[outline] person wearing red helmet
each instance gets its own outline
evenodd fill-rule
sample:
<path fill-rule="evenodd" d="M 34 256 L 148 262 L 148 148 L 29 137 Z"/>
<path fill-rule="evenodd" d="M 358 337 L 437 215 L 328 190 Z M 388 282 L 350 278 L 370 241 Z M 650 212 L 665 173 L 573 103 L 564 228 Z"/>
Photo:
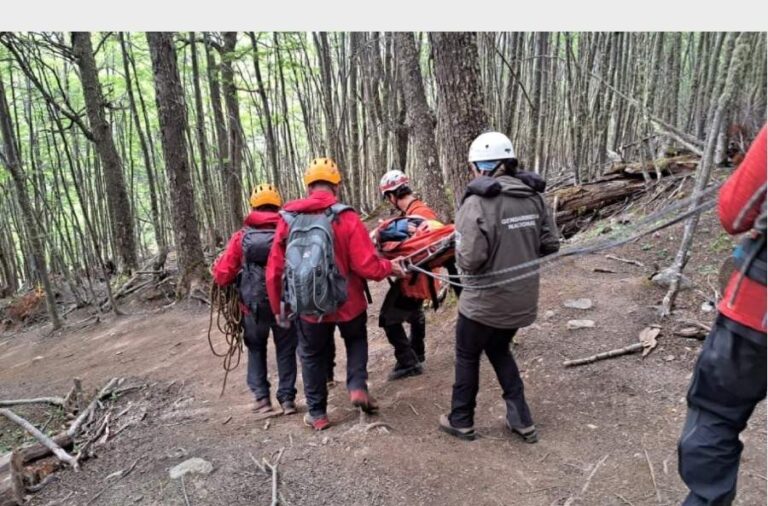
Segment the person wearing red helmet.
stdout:
<path fill-rule="evenodd" d="M 735 498 L 738 471 L 743 444 L 739 439 L 756 405 L 766 397 L 766 160 L 768 132 L 764 125 L 742 162 L 720 189 L 718 207 L 719 218 L 726 231 L 732 235 L 746 233 L 734 255 L 735 271 L 731 276 L 719 306 L 717 317 L 698 357 L 687 396 L 688 412 L 678 447 L 679 474 L 690 490 L 683 504 L 687 506 L 700 505 L 730 505 Z"/>
<path fill-rule="evenodd" d="M 384 329 L 386 335 L 394 350 L 396 364 L 387 377 L 390 381 L 422 374 L 425 357 L 425 342 L 426 326 L 423 308 L 424 300 L 411 298 L 402 293 L 402 284 L 407 280 L 399 280 L 393 283 L 386 295 L 379 314 L 379 326 Z M 435 212 L 415 196 L 410 186 L 410 179 L 401 170 L 390 170 L 380 179 L 379 190 L 382 198 L 387 201 L 403 216 L 424 218 L 423 226 L 427 224 L 427 220 L 438 220 Z M 404 326 L 405 321 L 410 325 L 410 336 L 407 335 Z M 409 225 L 409 233 L 412 234 L 416 231 L 414 225 Z"/>
<path fill-rule="evenodd" d="M 241 300 L 243 318 L 244 342 L 248 350 L 247 383 L 255 398 L 253 411 L 259 414 L 266 414 L 272 411 L 270 396 L 270 384 L 267 378 L 267 345 L 270 329 L 275 343 L 278 370 L 279 384 L 276 396 L 284 414 L 296 413 L 295 405 L 297 370 L 296 358 L 297 338 L 295 325 L 285 328 L 278 326 L 267 297 L 265 269 L 279 217 L 278 212 L 282 204 L 282 200 L 276 188 L 269 184 L 260 184 L 254 190 L 250 198 L 251 212 L 245 217 L 243 227 L 233 234 L 222 256 L 218 258 L 213 268 L 213 281 L 222 287 L 237 282 Z"/>

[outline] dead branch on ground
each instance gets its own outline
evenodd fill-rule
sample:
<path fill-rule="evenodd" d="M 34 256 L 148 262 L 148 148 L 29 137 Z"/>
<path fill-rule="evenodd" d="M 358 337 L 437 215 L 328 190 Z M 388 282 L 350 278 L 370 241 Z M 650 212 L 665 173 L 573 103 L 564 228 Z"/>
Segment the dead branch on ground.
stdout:
<path fill-rule="evenodd" d="M 45 446 L 50 449 L 59 460 L 68 464 L 76 470 L 79 470 L 79 465 L 77 459 L 64 450 L 50 438 L 41 432 L 28 421 L 6 408 L 1 408 L 0 414 L 23 428 L 36 439 Z"/>
<path fill-rule="evenodd" d="M 10 407 L 19 405 L 40 404 L 49 404 L 61 407 L 64 407 L 65 403 L 65 399 L 60 397 L 43 397 L 39 398 L 24 399 L 4 400 L 0 400 L 0 407 Z"/>

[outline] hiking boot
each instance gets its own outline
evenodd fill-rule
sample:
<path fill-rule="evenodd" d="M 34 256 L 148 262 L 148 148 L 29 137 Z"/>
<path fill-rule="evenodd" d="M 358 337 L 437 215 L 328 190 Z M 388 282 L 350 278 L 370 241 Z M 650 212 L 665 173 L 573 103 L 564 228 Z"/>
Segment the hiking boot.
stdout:
<path fill-rule="evenodd" d="M 474 427 L 464 428 L 457 428 L 452 425 L 447 415 L 441 414 L 439 421 L 440 429 L 445 432 L 460 439 L 472 441 L 476 438 Z"/>
<path fill-rule="evenodd" d="M 316 431 L 321 431 L 326 429 L 330 427 L 330 423 L 327 415 L 323 415 L 316 417 L 314 417 L 308 413 L 303 417 L 304 424 L 312 428 Z"/>
<path fill-rule="evenodd" d="M 538 435 L 534 424 L 530 426 L 525 428 L 515 428 L 510 426 L 508 422 L 506 424 L 508 429 L 512 432 L 518 435 L 527 443 L 532 444 L 538 442 Z"/>
<path fill-rule="evenodd" d="M 251 411 L 258 414 L 263 414 L 272 411 L 272 406 L 269 397 L 265 397 L 261 399 L 257 399 L 251 407 Z"/>
<path fill-rule="evenodd" d="M 418 363 L 414 365 L 409 367 L 403 367 L 395 366 L 388 376 L 387 381 L 393 381 L 408 377 L 420 375 L 423 373 L 423 366 Z"/>
<path fill-rule="evenodd" d="M 297 411 L 296 405 L 294 401 L 292 400 L 286 400 L 282 402 L 281 403 L 281 407 L 283 411 L 283 414 L 286 415 L 295 414 Z"/>
<path fill-rule="evenodd" d="M 366 390 L 359 389 L 350 391 L 350 400 L 354 406 L 358 407 L 368 414 L 372 414 L 378 411 L 379 407 L 375 401 Z"/>

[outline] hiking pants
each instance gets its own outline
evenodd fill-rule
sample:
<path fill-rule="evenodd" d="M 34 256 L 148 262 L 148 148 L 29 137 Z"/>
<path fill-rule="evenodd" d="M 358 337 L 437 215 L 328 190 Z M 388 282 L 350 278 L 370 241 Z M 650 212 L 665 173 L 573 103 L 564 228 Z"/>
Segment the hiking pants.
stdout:
<path fill-rule="evenodd" d="M 735 496 L 740 457 L 743 445 L 738 436 L 744 430 L 756 404 L 766 397 L 766 334 L 742 326 L 719 314 L 705 342 L 697 361 L 687 396 L 688 412 L 678 448 L 679 474 L 690 490 L 683 504 L 687 506 L 700 505 L 730 505 Z"/>
<path fill-rule="evenodd" d="M 310 415 L 316 417 L 326 415 L 328 391 L 327 387 L 329 356 L 331 352 L 335 329 L 338 327 L 346 348 L 347 358 L 347 373 L 346 384 L 349 391 L 358 389 L 367 390 L 367 367 L 368 353 L 367 330 L 367 315 L 365 311 L 348 322 L 328 322 L 312 323 L 300 319 L 299 342 L 299 354 L 301 358 L 305 395 Z"/>
<path fill-rule="evenodd" d="M 267 372 L 267 344 L 271 328 L 275 346 L 279 383 L 276 395 L 278 402 L 282 403 L 287 400 L 294 400 L 296 395 L 297 363 L 296 359 L 297 339 L 296 324 L 287 329 L 278 326 L 272 313 L 269 309 L 260 309 L 258 316 L 251 313 L 243 315 L 244 342 L 248 350 L 247 384 L 257 400 L 270 396 L 270 385 Z"/>
<path fill-rule="evenodd" d="M 524 395 L 524 386 L 517 366 L 510 350 L 510 343 L 518 329 L 497 329 L 472 320 L 459 313 L 456 330 L 456 345 L 455 376 L 449 420 L 455 428 L 468 428 L 474 426 L 474 413 L 479 385 L 479 370 L 481 354 L 485 352 L 494 369 L 502 391 L 507 410 L 506 420 L 510 427 L 522 429 L 534 425 Z"/>
<path fill-rule="evenodd" d="M 396 368 L 407 368 L 414 367 L 419 362 L 423 362 L 425 358 L 425 345 L 424 341 L 426 329 L 423 307 L 423 300 L 415 299 L 402 295 L 399 283 L 395 283 L 390 288 L 386 295 L 379 314 L 379 326 L 383 328 L 390 343 L 393 347 L 396 360 Z M 410 328 L 410 339 L 406 332 L 403 323 L 408 321 Z"/>

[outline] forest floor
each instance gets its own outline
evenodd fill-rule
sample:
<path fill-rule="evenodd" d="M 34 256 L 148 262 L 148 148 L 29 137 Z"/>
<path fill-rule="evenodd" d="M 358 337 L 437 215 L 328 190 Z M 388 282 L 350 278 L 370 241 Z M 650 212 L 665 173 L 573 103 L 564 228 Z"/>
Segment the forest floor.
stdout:
<path fill-rule="evenodd" d="M 118 399 L 115 412 L 129 408 L 136 422 L 106 442 L 79 472 L 62 470 L 57 481 L 31 497 L 29 504 L 180 505 L 256 505 L 271 503 L 271 478 L 253 463 L 284 449 L 279 466 L 280 504 L 562 505 L 571 497 L 573 503 L 603 505 L 679 504 L 687 492 L 677 473 L 676 445 L 686 413 L 685 395 L 701 342 L 673 335 L 681 318 L 711 323 L 715 313 L 701 309 L 731 244 L 710 212 L 703 218 L 687 273 L 700 288 L 682 292 L 672 318 L 664 321 L 658 347 L 645 360 L 634 354 L 566 370 L 561 362 L 634 343 L 642 329 L 659 321 L 654 308 L 666 292 L 647 281 L 655 265 L 668 266 L 679 244 L 679 225 L 609 253 L 643 262 L 645 268 L 592 255 L 569 260 L 543 274 L 538 323 L 521 331 L 513 350 L 525 381 L 527 398 L 540 434 L 540 443 L 531 446 L 504 430 L 502 395 L 489 363 L 483 358 L 476 421 L 480 439 L 465 443 L 438 431 L 438 416 L 449 409 L 452 382 L 455 302 L 428 314 L 426 372 L 421 376 L 394 382 L 385 381 L 394 355 L 375 318 L 387 283 L 372 284 L 374 301 L 369 313 L 370 389 L 381 405 L 381 413 L 368 421 L 382 421 L 392 427 L 365 431 L 347 399 L 343 382 L 330 392 L 331 429 L 317 434 L 304 426 L 302 385 L 298 385 L 300 414 L 257 421 L 249 410 L 251 401 L 242 365 L 230 375 L 227 391 L 219 398 L 223 373 L 219 359 L 212 357 L 207 344 L 208 308 L 194 301 L 159 311 L 135 307 L 131 315 L 105 321 L 85 329 L 50 335 L 40 328 L 0 337 L 0 398 L 64 395 L 76 375 L 94 389 L 117 375 L 148 386 Z M 766 409 L 762 402 L 742 438 L 745 444 L 736 504 L 762 504 L 766 495 Z M 183 481 L 169 479 L 169 468 L 191 457 L 200 457 L 214 464 L 211 475 L 187 475 Z M 594 306 L 588 310 L 564 308 L 564 300 L 590 297 Z M 595 328 L 567 330 L 568 319 L 594 319 Z M 339 339 L 336 378 L 344 378 L 343 344 Z M 12 428 L 0 421 L 0 445 Z M 35 419 L 35 407 L 17 410 Z M 119 479 L 113 473 L 129 468 L 133 471 Z M 277 371 L 271 358 L 270 377 Z M 595 267 L 615 272 L 594 272 Z"/>

